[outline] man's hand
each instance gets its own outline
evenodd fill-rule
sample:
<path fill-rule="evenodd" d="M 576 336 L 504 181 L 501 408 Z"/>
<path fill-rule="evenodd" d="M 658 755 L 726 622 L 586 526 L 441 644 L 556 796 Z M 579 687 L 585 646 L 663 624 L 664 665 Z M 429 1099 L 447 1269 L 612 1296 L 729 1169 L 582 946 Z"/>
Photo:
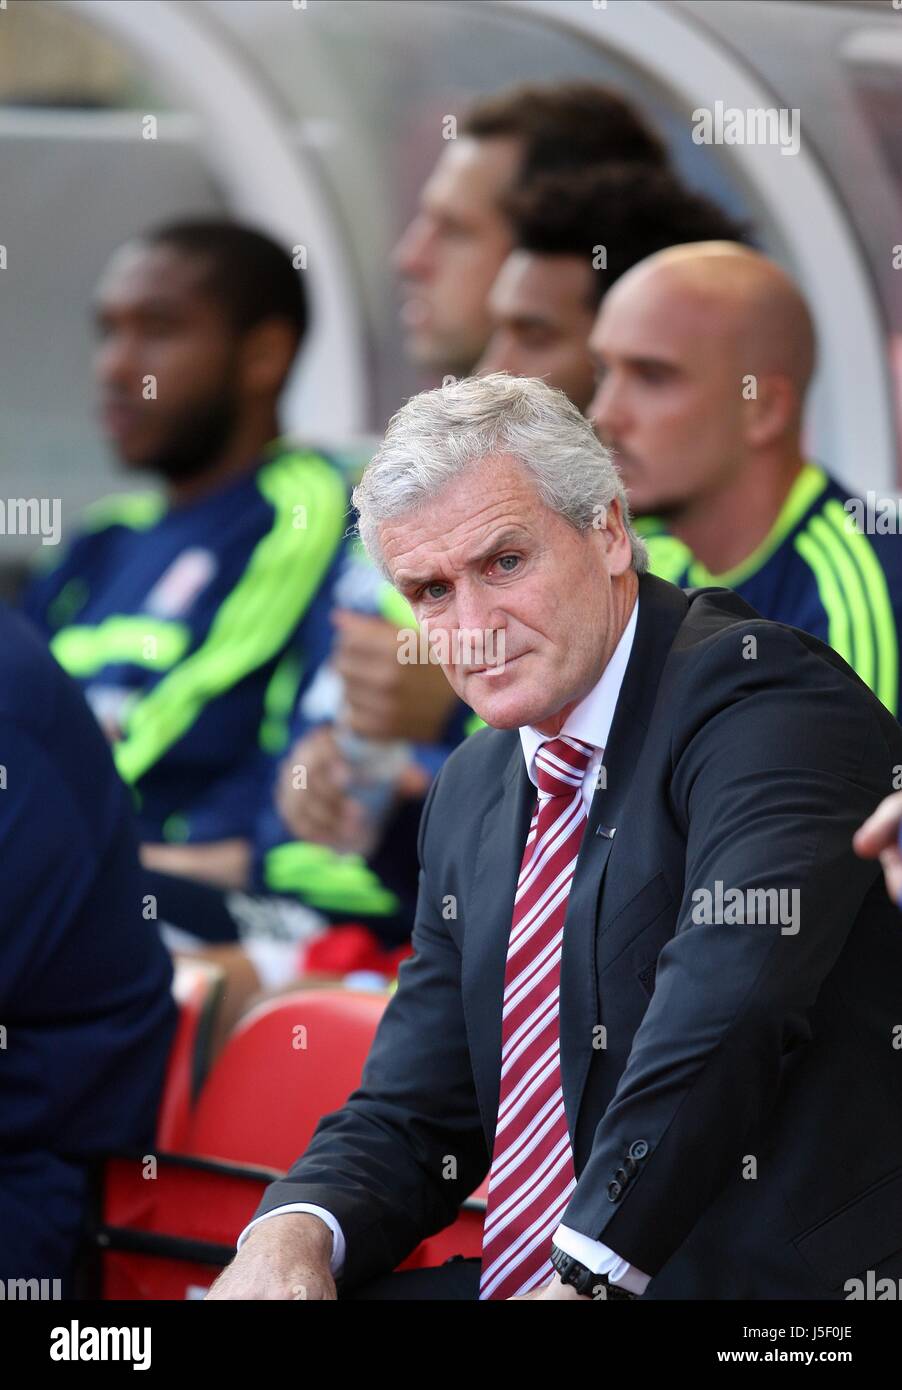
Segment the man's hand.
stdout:
<path fill-rule="evenodd" d="M 140 853 L 143 867 L 180 877 L 186 877 L 225 888 L 246 889 L 250 881 L 251 845 L 241 837 L 207 843 L 181 844 L 149 842 L 142 844 Z"/>
<path fill-rule="evenodd" d="M 337 1297 L 335 1284 L 330 1271 L 333 1237 L 330 1228 L 315 1214 L 291 1212 L 263 1221 L 250 1232 L 233 1261 L 215 1281 L 206 1296 L 206 1300 L 288 1300 L 335 1301 Z"/>
<path fill-rule="evenodd" d="M 873 813 L 859 828 L 853 837 L 853 849 L 862 858 L 879 858 L 883 871 L 887 891 L 894 903 L 898 904 L 902 893 L 902 856 L 898 844 L 899 827 L 902 822 L 902 792 L 896 792 L 885 798 Z"/>
<path fill-rule="evenodd" d="M 359 803 L 346 795 L 342 789 L 350 777 L 351 768 L 339 752 L 332 725 L 321 725 L 296 743 L 279 769 L 276 792 L 277 807 L 283 819 L 297 838 L 327 845 L 337 850 L 352 849 L 363 829 L 364 814 Z M 305 768 L 306 784 L 302 789 L 295 785 L 297 768 Z"/>
<path fill-rule="evenodd" d="M 562 1282 L 559 1275 L 555 1273 L 549 1283 L 522 1295 L 514 1296 L 506 1301 L 523 1301 L 527 1300 L 546 1301 L 594 1301 L 590 1296 L 577 1293 L 573 1286 Z"/>
<path fill-rule="evenodd" d="M 440 664 L 429 662 L 402 663 L 399 659 L 398 628 L 381 617 L 337 609 L 330 613 L 337 630 L 333 659 L 337 670 L 344 681 L 350 728 L 360 736 L 386 740 L 402 738 L 425 743 L 438 741 L 454 707 L 457 698 Z"/>

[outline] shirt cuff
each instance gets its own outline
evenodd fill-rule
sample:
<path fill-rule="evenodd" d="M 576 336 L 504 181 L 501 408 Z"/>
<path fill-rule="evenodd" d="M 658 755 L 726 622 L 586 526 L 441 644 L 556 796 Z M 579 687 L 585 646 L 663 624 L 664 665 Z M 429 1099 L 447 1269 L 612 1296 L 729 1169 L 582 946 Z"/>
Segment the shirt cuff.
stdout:
<path fill-rule="evenodd" d="M 242 1243 L 253 1228 L 271 1217 L 294 1212 L 305 1212 L 313 1214 L 321 1218 L 333 1233 L 333 1245 L 330 1268 L 333 1278 L 339 1276 L 345 1260 L 346 1244 L 342 1229 L 337 1219 L 328 1211 L 317 1205 L 305 1203 L 292 1203 L 280 1206 L 254 1219 L 238 1236 L 236 1248 L 240 1250 Z"/>
<path fill-rule="evenodd" d="M 601 1242 L 560 1224 L 553 1237 L 553 1244 L 595 1273 L 608 1275 L 610 1282 L 621 1286 L 630 1292 L 642 1295 L 652 1278 L 630 1264 Z"/>

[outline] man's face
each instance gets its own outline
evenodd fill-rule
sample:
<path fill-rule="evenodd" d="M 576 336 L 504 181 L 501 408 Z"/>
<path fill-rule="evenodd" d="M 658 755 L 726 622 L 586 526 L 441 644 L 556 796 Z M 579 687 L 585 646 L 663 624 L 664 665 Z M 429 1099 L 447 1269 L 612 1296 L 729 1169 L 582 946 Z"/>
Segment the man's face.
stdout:
<path fill-rule="evenodd" d="M 581 256 L 543 255 L 516 249 L 506 259 L 488 297 L 493 332 L 477 370 L 480 375 L 498 371 L 521 377 L 538 377 L 564 392 L 581 411 L 585 412 L 594 392 L 595 368 L 588 350 L 588 339 L 594 323 L 596 304 L 592 296 L 592 269 Z"/>
<path fill-rule="evenodd" d="M 93 362 L 103 431 L 118 456 L 129 467 L 153 470 L 171 478 L 191 476 L 204 471 L 222 451 L 234 427 L 237 413 L 239 340 L 214 296 L 205 287 L 205 262 L 171 247 L 130 243 L 117 251 L 100 281 L 95 298 L 95 315 L 99 339 Z"/>
<path fill-rule="evenodd" d="M 413 363 L 432 372 L 467 375 L 483 351 L 490 329 L 487 304 L 488 293 L 500 266 L 511 247 L 511 230 L 500 210 L 501 198 L 515 179 L 520 157 L 519 143 L 511 139 L 460 139 L 449 142 L 421 193 L 419 209 L 395 248 L 394 259 L 402 279 L 402 322 L 405 332 L 405 349 Z"/>
<path fill-rule="evenodd" d="M 742 369 L 731 317 L 724 306 L 674 284 L 665 270 L 617 284 L 604 298 L 589 346 L 598 368 L 598 385 L 588 412 L 602 441 L 613 450 L 634 514 L 671 515 L 723 485 L 741 465 L 743 456 Z"/>
<path fill-rule="evenodd" d="M 598 681 L 619 637 L 614 624 L 615 589 L 630 583 L 630 548 L 616 502 L 608 511 L 608 526 L 580 533 L 542 502 L 527 472 L 515 460 L 504 456 L 473 464 L 426 504 L 381 526 L 380 541 L 393 581 L 410 603 L 419 624 L 444 653 L 442 663 L 453 690 L 491 726 L 503 728 L 548 724 L 547 732 L 557 732 L 567 714 Z M 461 635 L 485 639 L 483 651 L 460 644 Z"/>

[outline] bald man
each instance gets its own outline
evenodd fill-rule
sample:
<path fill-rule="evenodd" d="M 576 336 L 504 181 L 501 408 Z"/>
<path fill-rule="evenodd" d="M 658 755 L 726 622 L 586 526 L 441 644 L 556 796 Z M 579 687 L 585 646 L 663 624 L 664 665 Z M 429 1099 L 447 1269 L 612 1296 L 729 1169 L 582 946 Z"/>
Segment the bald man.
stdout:
<path fill-rule="evenodd" d="M 846 505 L 850 495 L 819 465 L 805 457 L 801 438 L 804 401 L 816 360 L 815 332 L 805 300 L 789 276 L 764 255 L 731 242 L 708 242 L 669 248 L 636 265 L 606 294 L 589 341 L 599 380 L 588 411 L 602 440 L 613 449 L 649 551 L 652 571 L 682 587 L 716 585 L 733 589 L 768 619 L 790 624 L 823 639 L 836 649 L 897 717 L 899 709 L 899 633 L 902 620 L 902 542 L 895 534 L 866 534 Z"/>

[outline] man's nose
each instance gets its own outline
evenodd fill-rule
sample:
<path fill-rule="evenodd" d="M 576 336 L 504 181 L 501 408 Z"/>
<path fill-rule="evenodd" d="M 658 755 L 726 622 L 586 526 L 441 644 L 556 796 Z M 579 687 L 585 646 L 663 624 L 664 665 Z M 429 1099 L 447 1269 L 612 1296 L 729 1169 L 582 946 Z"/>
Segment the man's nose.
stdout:
<path fill-rule="evenodd" d="M 140 379 L 141 373 L 134 341 L 125 335 L 110 335 L 96 350 L 93 360 L 93 369 L 96 382 L 103 387 L 123 387 Z"/>
<path fill-rule="evenodd" d="M 461 665 L 480 665 L 485 663 L 480 653 L 498 639 L 491 636 L 504 626 L 503 616 L 499 611 L 492 595 L 481 591 L 479 586 L 458 588 L 455 598 L 454 624 L 461 644 Z"/>
<path fill-rule="evenodd" d="M 609 442 L 611 438 L 621 433 L 627 424 L 622 396 L 609 376 L 598 384 L 588 408 L 588 416 L 601 442 Z"/>
<path fill-rule="evenodd" d="M 411 278 L 423 278 L 429 271 L 431 259 L 431 233 L 420 217 L 415 217 L 406 229 L 395 246 L 392 259 L 396 270 L 403 276 Z"/>
<path fill-rule="evenodd" d="M 495 372 L 504 372 L 514 376 L 519 375 L 516 366 L 516 359 L 506 335 L 496 329 L 492 334 L 482 356 L 476 366 L 474 373 L 478 378 Z"/>

